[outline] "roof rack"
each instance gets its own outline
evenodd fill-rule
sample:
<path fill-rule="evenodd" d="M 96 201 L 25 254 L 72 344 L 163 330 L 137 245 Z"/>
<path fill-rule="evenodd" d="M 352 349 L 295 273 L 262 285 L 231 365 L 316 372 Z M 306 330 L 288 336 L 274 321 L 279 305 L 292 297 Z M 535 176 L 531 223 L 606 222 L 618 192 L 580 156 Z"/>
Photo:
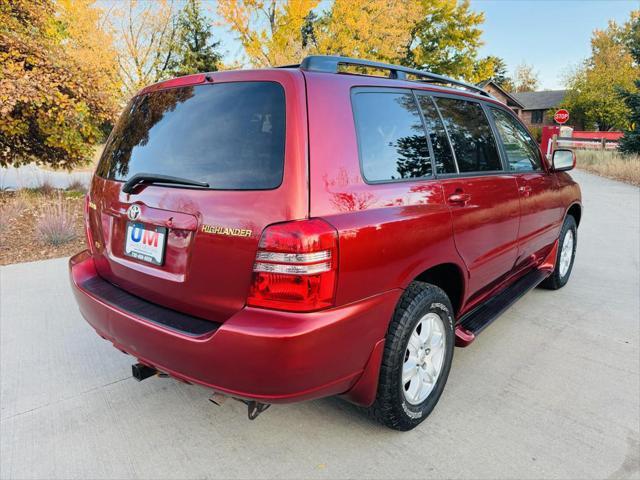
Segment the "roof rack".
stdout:
<path fill-rule="evenodd" d="M 396 65 L 372 61 L 339 56 L 331 56 L 316 55 L 306 57 L 299 66 L 301 70 L 330 73 L 341 73 L 339 69 L 341 65 L 347 65 L 367 67 L 389 71 L 389 78 L 404 80 L 408 80 L 407 75 L 412 75 L 419 78 L 419 81 L 449 85 L 453 87 L 463 88 L 488 97 L 492 97 L 490 94 L 478 86 L 441 75 L 429 72 Z"/>

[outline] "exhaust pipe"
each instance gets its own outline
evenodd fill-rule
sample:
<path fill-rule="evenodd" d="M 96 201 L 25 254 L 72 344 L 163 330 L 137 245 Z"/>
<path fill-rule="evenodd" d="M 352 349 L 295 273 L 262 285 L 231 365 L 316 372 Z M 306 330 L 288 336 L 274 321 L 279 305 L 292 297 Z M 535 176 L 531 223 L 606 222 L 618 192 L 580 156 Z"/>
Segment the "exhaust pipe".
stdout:
<path fill-rule="evenodd" d="M 162 376 L 168 376 L 167 374 L 163 373 L 152 367 L 139 363 L 132 365 L 132 375 L 136 380 L 141 381 L 155 375 Z M 238 400 L 246 405 L 248 410 L 248 418 L 251 420 L 255 420 L 259 415 L 270 407 L 270 404 L 266 404 L 253 400 L 247 400 L 231 397 L 235 400 Z M 222 406 L 228 397 L 222 393 L 214 392 L 208 401 L 218 406 Z"/>
<path fill-rule="evenodd" d="M 141 381 L 146 379 L 157 374 L 158 372 L 156 369 L 140 363 L 132 365 L 132 375 L 137 381 Z"/>

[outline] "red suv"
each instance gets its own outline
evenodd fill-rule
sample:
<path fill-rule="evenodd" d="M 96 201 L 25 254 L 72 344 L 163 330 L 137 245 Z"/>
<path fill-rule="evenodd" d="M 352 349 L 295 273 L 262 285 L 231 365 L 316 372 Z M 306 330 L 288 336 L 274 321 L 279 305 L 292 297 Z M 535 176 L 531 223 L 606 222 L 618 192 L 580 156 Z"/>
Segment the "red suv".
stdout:
<path fill-rule="evenodd" d="M 135 358 L 134 375 L 139 380 L 158 372 L 214 389 L 216 398 L 228 396 L 247 402 L 251 418 L 272 403 L 284 403 L 338 395 L 367 408 L 374 418 L 393 428 L 407 431 L 420 423 L 436 405 L 448 377 L 454 345 L 465 346 L 517 299 L 538 284 L 555 290 L 566 284 L 572 269 L 582 208 L 579 187 L 566 172 L 576 163 L 572 151 L 556 150 L 549 163 L 514 112 L 475 86 L 426 72 L 349 58 L 314 56 L 295 66 L 261 70 L 220 72 L 182 77 L 147 87 L 134 97 L 111 133 L 85 202 L 88 249 L 69 260 L 72 283 L 81 312 L 98 334 Z"/>

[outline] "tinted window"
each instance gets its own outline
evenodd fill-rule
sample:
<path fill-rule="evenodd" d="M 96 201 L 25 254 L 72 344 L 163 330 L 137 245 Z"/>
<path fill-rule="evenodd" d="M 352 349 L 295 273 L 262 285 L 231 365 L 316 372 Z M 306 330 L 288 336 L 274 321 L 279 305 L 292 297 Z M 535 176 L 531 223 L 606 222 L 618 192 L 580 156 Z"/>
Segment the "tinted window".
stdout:
<path fill-rule="evenodd" d="M 97 170 L 98 176 L 123 181 L 138 173 L 152 173 L 181 177 L 206 182 L 214 189 L 264 189 L 275 188 L 281 183 L 283 171 L 285 132 L 285 106 L 284 91 L 280 85 L 272 82 L 236 82 L 185 87 L 154 92 L 134 98 L 114 128 Z"/>
<path fill-rule="evenodd" d="M 431 141 L 437 174 L 456 173 L 456 168 L 455 163 L 449 142 L 447 138 L 445 129 L 431 97 L 424 95 L 418 95 L 419 101 L 424 117 L 427 133 Z"/>
<path fill-rule="evenodd" d="M 516 171 L 529 171 L 542 169 L 540 159 L 538 146 L 521 124 L 504 111 L 492 108 L 491 110 L 494 116 L 495 123 L 507 155 L 509 170 Z"/>
<path fill-rule="evenodd" d="M 357 135 L 360 152 L 363 174 L 368 181 L 379 181 L 423 177 L 432 175 L 432 168 L 427 141 L 419 112 L 413 94 L 377 92 L 361 92 L 353 95 L 353 105 Z"/>
<path fill-rule="evenodd" d="M 496 171 L 502 169 L 496 144 L 488 121 L 479 103 L 447 98 L 437 98 L 436 101 L 441 113 L 452 144 L 460 173 L 471 172 Z"/>

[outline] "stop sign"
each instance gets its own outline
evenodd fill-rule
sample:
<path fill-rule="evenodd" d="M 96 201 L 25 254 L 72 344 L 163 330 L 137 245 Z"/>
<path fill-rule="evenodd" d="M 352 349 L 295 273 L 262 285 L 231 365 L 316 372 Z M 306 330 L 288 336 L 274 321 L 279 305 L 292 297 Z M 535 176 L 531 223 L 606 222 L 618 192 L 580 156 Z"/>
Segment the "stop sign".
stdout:
<path fill-rule="evenodd" d="M 569 118 L 569 112 L 565 109 L 560 109 L 554 113 L 554 119 L 558 124 L 563 124 L 567 122 Z"/>

